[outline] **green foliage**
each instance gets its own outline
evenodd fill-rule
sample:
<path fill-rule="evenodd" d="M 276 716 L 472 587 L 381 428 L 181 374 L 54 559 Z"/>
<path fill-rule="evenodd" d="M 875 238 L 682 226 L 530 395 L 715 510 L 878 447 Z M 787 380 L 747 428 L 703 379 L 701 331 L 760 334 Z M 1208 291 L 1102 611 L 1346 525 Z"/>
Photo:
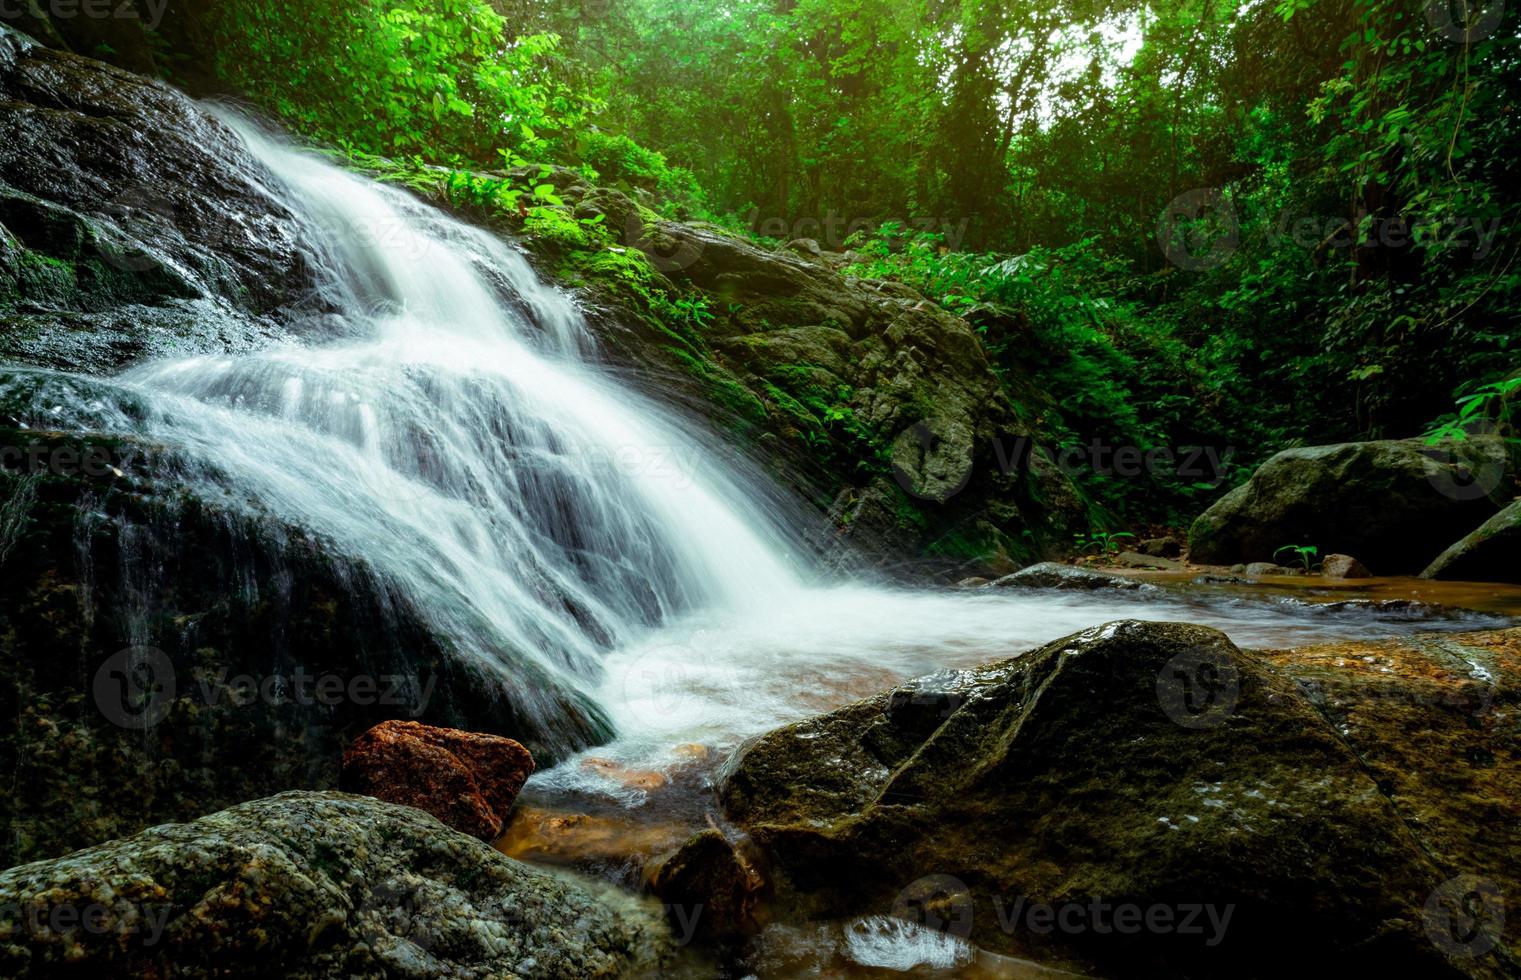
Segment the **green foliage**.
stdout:
<path fill-rule="evenodd" d="M 1471 13 L 1502 18 L 1469 35 L 1429 19 L 1447 7 L 1394 0 L 1289 0 L 1225 7 L 1196 0 L 1055 6 L 983 0 L 740 0 L 720 5 L 644 0 L 595 7 L 502 0 L 316 0 L 299 8 L 270 0 L 193 1 L 195 28 L 175 69 L 212 77 L 199 87 L 242 94 L 300 132 L 349 151 L 411 161 L 393 176 L 489 215 L 508 215 L 553 257 L 563 279 L 614 290 L 700 364 L 714 299 L 674 286 L 604 228 L 571 214 L 524 158 L 568 164 L 669 214 L 856 250 L 852 274 L 904 281 L 974 325 L 1028 425 L 1064 453 L 1096 445 L 1149 451 L 1209 447 L 1230 460 L 1224 473 L 1119 473 L 1080 461 L 1078 483 L 1107 521 L 1185 523 L 1254 464 L 1285 445 L 1416 434 L 1453 439 L 1487 425 L 1511 432 L 1521 314 L 1521 153 L 1521 4 L 1467 5 Z M 811 440 L 870 445 L 840 391 L 812 391 L 802 374 L 770 378 L 769 402 Z M 512 176 L 481 176 L 505 158 Z"/>
<path fill-rule="evenodd" d="M 1111 532 L 1096 530 L 1085 534 L 1074 535 L 1076 550 L 1085 553 L 1091 551 L 1098 556 L 1108 556 L 1118 554 L 1121 549 L 1120 540 L 1126 538 L 1135 538 L 1134 534 L 1127 532 Z"/>
<path fill-rule="evenodd" d="M 1438 420 L 1427 434 L 1427 444 L 1435 444 L 1444 440 L 1463 440 L 1476 433 L 1493 433 L 1514 441 L 1518 436 L 1511 399 L 1521 390 L 1521 375 L 1502 381 L 1481 385 L 1470 394 L 1458 398 L 1457 412 Z"/>
<path fill-rule="evenodd" d="M 848 272 L 903 281 L 975 323 L 994 366 L 1017 396 L 1027 375 L 1052 398 L 1030 420 L 1057 443 L 1057 454 L 1088 460 L 1074 474 L 1093 503 L 1116 520 L 1187 522 L 1223 482 L 1236 480 L 1256 457 L 1238 450 L 1242 444 L 1270 448 L 1279 436 L 1262 423 L 1260 407 L 1242 397 L 1251 393 L 1229 383 L 1240 369 L 1223 357 L 1189 347 L 1185 331 L 1167 313 L 1133 295 L 1135 278 L 1124 261 L 1107 256 L 1092 239 L 1055 249 L 1036 248 L 1016 257 L 946 251 L 938 236 L 910 233 L 892 223 L 852 242 L 860 259 Z M 1129 446 L 1138 454 L 1171 453 L 1170 465 L 1119 474 L 1087 457 L 1095 443 L 1109 452 Z M 1184 447 L 1211 447 L 1229 471 L 1207 475 L 1180 463 Z M 1200 415 L 1200 404 L 1210 405 L 1210 415 Z"/>
<path fill-rule="evenodd" d="M 626 190 L 637 189 L 649 192 L 666 205 L 672 214 L 682 217 L 704 211 L 704 195 L 690 171 L 668 165 L 665 155 L 641 146 L 627 136 L 591 131 L 582 136 L 579 145 L 579 157 L 584 167 L 590 168 L 590 176 L 601 184 Z"/>
<path fill-rule="evenodd" d="M 511 36 L 506 19 L 483 0 L 361 0 L 305 4 L 299 17 L 281 0 L 226 0 L 204 14 L 215 39 L 212 69 L 216 76 L 308 136 L 373 153 L 428 156 L 439 161 L 490 162 L 503 147 L 536 157 L 552 151 L 596 109 L 596 103 L 564 82 L 559 37 L 549 33 Z"/>

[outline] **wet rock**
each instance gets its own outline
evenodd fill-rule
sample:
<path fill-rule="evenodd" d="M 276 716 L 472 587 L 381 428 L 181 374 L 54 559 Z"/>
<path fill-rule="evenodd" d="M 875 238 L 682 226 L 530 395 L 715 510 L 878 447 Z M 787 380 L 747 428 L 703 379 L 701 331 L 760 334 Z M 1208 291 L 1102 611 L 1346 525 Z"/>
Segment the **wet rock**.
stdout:
<path fill-rule="evenodd" d="M 1028 588 L 1082 590 L 1112 589 L 1133 592 L 1158 592 L 1157 586 L 1120 575 L 1084 569 L 1056 562 L 1045 562 L 1021 570 L 995 580 L 991 585 L 1001 588 Z"/>
<path fill-rule="evenodd" d="M 1478 528 L 1446 549 L 1421 572 L 1421 578 L 1436 579 L 1521 583 L 1521 531 L 1521 500 L 1513 502 Z"/>
<path fill-rule="evenodd" d="M 982 577 L 968 577 L 957 582 L 955 587 L 963 589 L 972 589 L 981 588 L 990 584 L 990 580 Z"/>
<path fill-rule="evenodd" d="M 752 933 L 757 929 L 756 914 L 764 879 L 740 846 L 729 840 L 718 829 L 709 829 L 696 835 L 652 865 L 650 889 L 671 909 L 679 930 L 684 920 L 695 926 L 701 936 L 709 940 L 721 940 Z"/>
<path fill-rule="evenodd" d="M 523 785 L 535 767 L 530 753 L 518 742 L 498 736 L 435 727 L 409 721 L 388 721 L 376 726 L 357 738 L 344 754 L 340 786 L 347 791 L 425 810 L 453 829 L 490 842 L 500 836 L 505 819 Z"/>
<path fill-rule="evenodd" d="M 1115 564 L 1131 568 L 1161 570 L 1179 570 L 1185 568 L 1182 563 L 1174 560 L 1135 552 L 1125 551 L 1106 559 Z"/>
<path fill-rule="evenodd" d="M 1290 576 L 1303 574 L 1303 570 L 1291 567 L 1278 565 L 1270 562 L 1253 562 L 1245 565 L 1243 572 L 1250 576 Z"/>
<path fill-rule="evenodd" d="M 824 254 L 819 244 L 815 239 L 794 239 L 783 246 L 786 250 L 805 257 L 822 260 Z"/>
<path fill-rule="evenodd" d="M 1514 976 L 1521 957 L 1521 938 L 1514 928 L 1512 896 L 1521 894 L 1521 729 L 1521 629 L 1463 634 L 1427 634 L 1392 640 L 1338 642 L 1264 654 L 1276 669 L 1292 677 L 1349 746 L 1418 841 L 1443 871 L 1445 881 L 1434 890 L 1420 921 L 1434 945 L 1448 953 L 1453 968 L 1479 976 Z"/>
<path fill-rule="evenodd" d="M 1352 579 L 1372 577 L 1371 573 L 1362 563 L 1352 556 L 1341 554 L 1332 554 L 1326 556 L 1321 565 L 1321 574 L 1325 577 L 1331 579 Z"/>
<path fill-rule="evenodd" d="M 323 313 L 313 272 L 300 246 L 303 224 L 265 189 L 267 179 L 227 129 L 183 95 L 159 83 L 40 45 L 0 24 L 0 146 L 0 318 L 0 357 L 13 362 L 65 369 L 112 371 L 148 355 L 254 349 L 311 329 L 312 318 Z"/>
<path fill-rule="evenodd" d="M 338 793 L 293 792 L 233 807 L 191 823 L 166 825 L 61 858 L 17 867 L 0 874 L 0 974 L 17 978 L 75 976 L 358 978 L 481 980 L 499 977 L 549 978 L 653 975 L 668 963 L 672 944 L 657 907 L 611 893 L 595 894 L 588 888 L 518 863 L 469 836 L 455 832 L 420 810 Z"/>
<path fill-rule="evenodd" d="M 1143 540 L 1137 545 L 1137 550 L 1142 554 L 1150 557 L 1177 558 L 1181 555 L 1181 543 L 1171 535 Z"/>
<path fill-rule="evenodd" d="M 785 920 L 815 920 L 867 914 L 928 915 L 921 893 L 941 896 L 929 921 L 1000 953 L 1075 961 L 1101 973 L 1165 972 L 1186 975 L 1278 976 L 1314 961 L 1319 969 L 1385 969 L 1433 975 L 1499 975 L 1503 960 L 1450 953 L 1430 914 L 1458 870 L 1485 876 L 1515 857 L 1510 843 L 1479 851 L 1457 841 L 1439 863 L 1428 854 L 1422 834 L 1297 681 L 1258 656 L 1238 651 L 1220 632 L 1191 625 L 1119 622 L 1085 631 L 1023 656 L 970 671 L 949 672 L 765 735 L 744 746 L 723 768 L 719 792 L 726 814 L 751 836 L 768 874 L 772 913 Z M 1096 902 L 1147 909 L 1211 908 L 1229 923 L 1191 936 L 1172 930 L 1032 929 L 1018 910 L 1040 904 L 1092 913 Z M 1514 732 L 1495 727 L 1495 737 L 1512 742 L 1504 763 L 1515 773 Z M 1446 762 L 1420 763 L 1439 782 Z"/>
<path fill-rule="evenodd" d="M 351 741 L 380 722 L 398 718 L 475 731 L 511 732 L 540 760 L 597 743 L 611 730 L 595 708 L 528 668 L 491 674 L 443 641 L 411 602 L 325 540 L 276 521 L 234 495 L 206 500 L 181 479 L 186 461 L 163 448 L 133 441 L 0 428 L 0 447 L 39 448 L 38 458 L 92 460 L 74 468 L 29 466 L 26 454 L 6 454 L 0 470 L 0 683 L 0 763 L 12 790 L 0 795 L 0 865 L 38 860 L 288 788 L 337 788 L 342 754 Z"/>
<path fill-rule="evenodd" d="M 1501 439 L 1486 437 L 1428 446 L 1421 440 L 1363 442 L 1292 449 L 1277 454 L 1261 466 L 1247 483 L 1228 493 L 1194 522 L 1189 535 L 1191 560 L 1204 565 L 1263 560 L 1285 544 L 1302 543 L 1317 546 L 1322 553 L 1354 554 L 1383 574 L 1416 574 L 1455 540 L 1495 514 L 1515 472 L 1507 449 Z"/>
<path fill-rule="evenodd" d="M 973 467 L 973 430 L 967 419 L 938 417 L 919 422 L 899 435 L 891 446 L 891 464 L 894 476 L 902 487 L 915 499 L 943 505 L 965 488 L 971 479 Z"/>

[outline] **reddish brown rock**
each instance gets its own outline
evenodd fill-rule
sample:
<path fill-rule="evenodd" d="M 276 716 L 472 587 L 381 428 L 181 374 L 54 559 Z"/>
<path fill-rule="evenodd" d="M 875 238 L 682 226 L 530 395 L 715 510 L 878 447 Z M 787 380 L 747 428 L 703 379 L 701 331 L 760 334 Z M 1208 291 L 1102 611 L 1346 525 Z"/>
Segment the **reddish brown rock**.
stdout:
<path fill-rule="evenodd" d="M 388 721 L 376 726 L 357 738 L 345 752 L 340 783 L 345 790 L 424 810 L 455 829 L 487 841 L 497 839 L 516 796 L 535 767 L 530 753 L 519 742 L 499 736 L 434 727 L 411 721 Z"/>

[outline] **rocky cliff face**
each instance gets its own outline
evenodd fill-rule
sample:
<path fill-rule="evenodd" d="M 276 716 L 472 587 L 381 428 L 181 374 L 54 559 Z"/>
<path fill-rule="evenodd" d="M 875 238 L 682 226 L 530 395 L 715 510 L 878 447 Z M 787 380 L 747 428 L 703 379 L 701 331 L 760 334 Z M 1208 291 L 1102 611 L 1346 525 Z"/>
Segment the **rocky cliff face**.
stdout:
<path fill-rule="evenodd" d="M 257 170 L 232 134 L 188 98 L 165 86 L 90 60 L 52 50 L 0 25 L 0 224 L 0 355 L 6 362 L 93 373 L 108 372 L 157 354 L 240 351 L 318 329 L 324 307 L 303 251 L 315 240 L 308 229 L 261 185 Z"/>
<path fill-rule="evenodd" d="M 598 222 L 611 236 L 536 236 L 532 219 L 474 207 L 452 194 L 440 175 L 431 198 L 520 236 L 543 275 L 579 290 L 604 344 L 604 353 L 627 372 L 632 383 L 694 408 L 779 483 L 794 490 L 823 517 L 814 535 L 814 546 L 837 564 L 867 564 L 912 575 L 1004 572 L 1069 549 L 1073 534 L 1088 529 L 1087 509 L 1073 484 L 1050 459 L 1016 403 L 1040 406 L 1048 397 L 1026 380 L 1016 393 L 994 374 L 974 327 L 901 284 L 842 274 L 848 256 L 824 252 L 806 240 L 771 250 L 710 225 L 666 221 L 621 191 L 590 185 L 573 170 L 535 170 L 484 178 L 550 180 L 577 220 Z M 670 303 L 651 302 L 652 295 L 676 297 L 676 305 L 695 304 L 702 311 L 689 318 L 669 317 Z M 627 255 L 645 257 L 654 271 L 630 274 Z"/>

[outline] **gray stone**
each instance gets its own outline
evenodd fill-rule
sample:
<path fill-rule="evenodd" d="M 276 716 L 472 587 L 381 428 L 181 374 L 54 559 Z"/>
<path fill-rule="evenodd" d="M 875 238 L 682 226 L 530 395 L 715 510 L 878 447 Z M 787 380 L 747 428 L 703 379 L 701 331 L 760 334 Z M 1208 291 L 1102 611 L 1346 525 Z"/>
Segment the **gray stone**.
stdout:
<path fill-rule="evenodd" d="M 1177 558 L 1181 555 L 1181 543 L 1171 535 L 1161 537 L 1146 539 L 1139 543 L 1136 550 L 1142 554 L 1150 557 Z"/>
<path fill-rule="evenodd" d="M 1354 554 L 1383 574 L 1416 574 L 1446 547 L 1495 513 L 1502 504 L 1496 499 L 1508 484 L 1513 468 L 1506 445 L 1498 438 L 1484 437 L 1430 446 L 1420 440 L 1363 442 L 1289 449 L 1274 455 L 1243 484 L 1218 501 L 1196 520 L 1190 530 L 1190 560 L 1203 565 L 1267 560 L 1286 544 L 1314 545 L 1323 553 Z"/>
<path fill-rule="evenodd" d="M 516 862 L 482 842 L 450 829 L 421 810 L 339 793 L 293 792 L 236 806 L 187 824 L 163 825 L 54 860 L 27 864 L 0 874 L 0 974 L 17 979 L 66 976 L 282 977 L 294 980 L 553 978 L 653 975 L 670 959 L 671 942 L 659 907 L 613 892 L 595 894 L 587 887 Z"/>
<path fill-rule="evenodd" d="M 1084 569 L 1056 562 L 1044 562 L 1021 570 L 995 580 L 991 585 L 1001 588 L 1031 588 L 1091 591 L 1105 589 L 1154 592 L 1159 590 L 1156 586 L 1120 575 Z"/>

